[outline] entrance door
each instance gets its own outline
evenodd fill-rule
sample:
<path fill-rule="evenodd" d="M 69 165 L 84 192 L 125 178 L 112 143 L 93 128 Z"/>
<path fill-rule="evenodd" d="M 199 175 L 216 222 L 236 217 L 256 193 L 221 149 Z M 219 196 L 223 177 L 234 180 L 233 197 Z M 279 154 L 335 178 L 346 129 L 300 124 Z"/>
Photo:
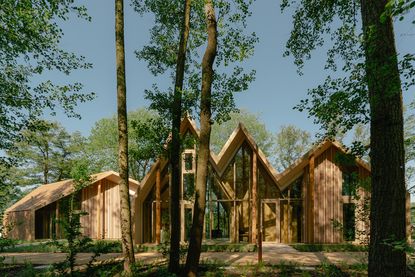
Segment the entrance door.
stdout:
<path fill-rule="evenodd" d="M 279 200 L 262 200 L 262 214 L 261 223 L 262 227 L 263 241 L 274 242 L 280 242 L 280 209 Z"/>
<path fill-rule="evenodd" d="M 281 209 L 280 213 L 281 219 L 281 242 L 286 243 L 294 243 L 301 242 L 302 224 L 302 208 L 301 201 L 295 201 L 281 200 Z"/>

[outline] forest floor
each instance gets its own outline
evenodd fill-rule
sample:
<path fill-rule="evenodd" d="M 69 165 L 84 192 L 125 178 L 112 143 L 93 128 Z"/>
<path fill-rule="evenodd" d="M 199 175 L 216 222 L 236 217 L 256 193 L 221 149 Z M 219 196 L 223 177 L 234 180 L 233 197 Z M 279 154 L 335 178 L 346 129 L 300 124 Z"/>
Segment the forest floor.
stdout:
<path fill-rule="evenodd" d="M 327 263 L 339 265 L 362 264 L 367 263 L 367 252 L 301 252 L 285 244 L 264 243 L 262 256 L 264 264 L 269 264 L 292 263 L 304 266 L 317 266 L 323 263 Z M 34 265 L 48 265 L 63 261 L 67 254 L 65 253 L 2 253 L 1 256 L 5 257 L 4 263 L 11 264 L 19 264 L 30 263 Z M 235 265 L 252 265 L 258 263 L 258 252 L 202 252 L 201 259 L 206 262 L 216 262 L 225 263 L 230 266 Z M 162 254 L 155 252 L 136 253 L 136 260 L 144 264 L 150 264 L 160 262 L 164 260 Z M 101 261 L 121 258 L 121 253 L 107 253 L 98 257 L 96 261 Z M 77 264 L 82 265 L 87 263 L 92 255 L 91 253 L 79 253 L 77 256 Z"/>

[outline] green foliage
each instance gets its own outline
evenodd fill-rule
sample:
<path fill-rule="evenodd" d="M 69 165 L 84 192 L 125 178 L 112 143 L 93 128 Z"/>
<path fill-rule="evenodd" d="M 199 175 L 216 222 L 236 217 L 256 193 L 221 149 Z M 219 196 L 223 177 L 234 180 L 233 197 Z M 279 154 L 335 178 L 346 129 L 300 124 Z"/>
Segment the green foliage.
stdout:
<path fill-rule="evenodd" d="M 272 134 L 267 130 L 265 124 L 261 120 L 258 114 L 251 113 L 246 110 L 241 110 L 238 112 L 233 112 L 229 114 L 229 120 L 221 123 L 212 125 L 212 129 L 210 142 L 211 144 L 211 148 L 214 152 L 218 154 L 227 140 L 239 123 L 241 123 L 246 127 L 248 131 L 253 137 L 258 145 L 264 153 L 269 157 L 272 153 L 274 145 Z"/>
<path fill-rule="evenodd" d="M 366 252 L 368 251 L 368 247 L 364 245 L 357 245 L 350 243 L 345 243 L 343 244 L 292 244 L 291 246 L 297 250 L 301 252 Z"/>
<path fill-rule="evenodd" d="M 158 156 L 162 152 L 165 140 L 168 134 L 165 127 L 159 117 L 152 111 L 142 108 L 128 113 L 129 141 L 129 164 L 131 177 L 137 180 L 141 180 L 148 171 L 152 163 Z M 115 115 L 109 118 L 104 118 L 97 121 L 92 129 L 87 146 L 87 155 L 92 165 L 93 170 L 97 172 L 105 170 L 111 170 L 118 171 L 118 138 L 117 119 Z"/>
<path fill-rule="evenodd" d="M 0 100 L 0 150 L 11 149 L 15 141 L 19 139 L 21 129 L 26 128 L 30 130 L 37 130 L 36 121 L 45 109 L 52 110 L 52 115 L 58 106 L 62 107 L 68 116 L 80 117 L 75 111 L 77 103 L 93 99 L 94 95 L 81 93 L 82 87 L 81 83 L 65 84 L 55 84 L 49 79 L 34 85 L 31 82 L 34 76 L 43 76 L 50 71 L 59 71 L 67 75 L 74 70 L 91 68 L 91 64 L 85 62 L 85 58 L 58 48 L 63 34 L 56 21 L 66 21 L 70 14 L 75 14 L 82 18 L 89 19 L 85 8 L 76 4 L 74 0 L 26 0 L 22 1 L 4 0 L 0 7 L 0 23 L 1 27 L 0 32 L 0 88 L 1 92 Z M 1 157 L 2 163 L 7 161 Z"/>
<path fill-rule="evenodd" d="M 312 51 L 326 43 L 331 46 L 327 52 L 327 59 L 325 68 L 331 71 L 330 75 L 326 77 L 324 83 L 308 91 L 308 98 L 303 100 L 294 108 L 300 111 L 307 111 L 309 116 L 313 118 L 315 123 L 319 124 L 324 133 L 319 136 L 334 138 L 337 132 L 346 133 L 358 124 L 367 124 L 369 120 L 369 108 L 365 61 L 361 28 L 358 18 L 360 10 L 360 1 L 322 1 L 300 0 L 284 0 L 281 5 L 282 11 L 294 7 L 293 26 L 290 37 L 286 45 L 287 49 L 285 55 L 292 55 L 300 73 L 306 60 L 310 59 Z M 404 89 L 408 89 L 414 82 L 414 57 L 411 53 L 400 56 L 399 67 Z M 399 6 L 404 6 L 409 8 L 408 1 L 389 1 L 396 13 L 391 13 L 396 16 L 399 12 Z M 341 66 L 342 77 L 337 77 L 338 66 Z"/>
<path fill-rule="evenodd" d="M 70 135 L 58 122 L 50 122 L 42 120 L 37 122 L 38 130 L 33 130 L 24 129 L 21 133 L 22 139 L 15 144 L 16 149 L 12 152 L 8 152 L 9 157 L 15 159 L 18 163 L 9 174 L 10 181 L 16 186 L 22 187 L 26 185 L 42 184 L 54 182 L 69 178 L 72 167 L 81 154 L 84 149 L 85 141 L 78 131 Z"/>
<path fill-rule="evenodd" d="M 81 190 L 92 183 L 89 170 L 89 165 L 87 161 L 82 161 L 75 164 L 71 173 L 73 180 L 74 192 L 69 196 L 60 200 L 60 207 L 63 217 L 56 219 L 56 221 L 63 230 L 63 234 L 67 242 L 67 243 L 54 239 L 51 244 L 68 253 L 64 261 L 54 264 L 54 268 L 61 274 L 65 274 L 68 272 L 71 277 L 74 271 L 76 255 L 84 249 L 92 246 L 91 245 L 92 241 L 89 237 L 83 236 L 80 217 L 87 214 L 80 210 L 79 194 Z M 100 255 L 100 251 L 107 248 L 105 244 L 100 244 L 98 248 L 94 248 L 94 253 L 88 265 L 88 268 L 92 266 L 92 262 Z"/>
<path fill-rule="evenodd" d="M 213 244 L 215 245 L 207 244 L 202 244 L 202 252 L 254 252 L 257 250 L 255 244 L 235 244 L 229 243 L 231 244 Z"/>
<path fill-rule="evenodd" d="M 397 17 L 401 22 L 405 17 L 405 15 L 409 13 L 411 9 L 415 7 L 415 1 L 411 0 L 389 0 L 386 6 L 386 9 L 384 13 L 381 18 L 381 20 L 385 20 L 389 16 Z M 415 25 L 415 20 L 411 22 Z"/>
<path fill-rule="evenodd" d="M 275 150 L 276 156 L 276 161 L 277 167 L 279 171 L 283 171 L 291 165 L 298 159 L 301 157 L 310 149 L 311 145 L 310 133 L 292 125 L 288 125 L 286 126 L 282 126 L 276 136 Z"/>
<path fill-rule="evenodd" d="M 279 276 L 286 277 L 292 276 L 294 274 L 299 271 L 297 267 L 299 266 L 295 263 L 282 261 L 280 263 L 275 266 L 279 269 Z"/>
<path fill-rule="evenodd" d="M 349 276 L 349 275 L 342 271 L 340 268 L 333 264 L 327 263 L 322 263 L 319 267 L 320 274 L 318 275 L 323 276 L 341 277 L 345 277 Z"/>
<path fill-rule="evenodd" d="M 218 52 L 216 58 L 216 67 L 212 90 L 212 104 L 213 118 L 218 122 L 229 119 L 229 113 L 236 110 L 234 100 L 233 93 L 246 90 L 249 83 L 254 79 L 255 73 L 254 69 L 246 73 L 240 64 L 253 54 L 254 46 L 258 39 L 254 33 L 249 34 L 245 32 L 247 19 L 252 13 L 248 10 L 253 0 L 245 0 L 223 1 L 215 1 L 218 17 Z M 150 31 L 150 43 L 136 52 L 138 58 L 147 62 L 150 70 L 154 75 L 169 74 L 173 78 L 176 64 L 177 52 L 182 24 L 182 17 L 178 18 L 176 14 L 183 14 L 183 1 L 134 0 L 133 5 L 136 11 L 140 14 L 150 13 L 154 15 L 154 24 Z M 189 38 L 187 55 L 185 80 L 182 93 L 182 100 L 183 111 L 198 114 L 196 110 L 201 84 L 201 59 L 200 55 L 207 39 L 203 0 L 192 1 Z M 146 91 L 146 98 L 151 101 L 150 108 L 157 110 L 163 119 L 170 123 L 173 94 L 173 88 L 161 89 L 154 84 L 152 89 Z"/>

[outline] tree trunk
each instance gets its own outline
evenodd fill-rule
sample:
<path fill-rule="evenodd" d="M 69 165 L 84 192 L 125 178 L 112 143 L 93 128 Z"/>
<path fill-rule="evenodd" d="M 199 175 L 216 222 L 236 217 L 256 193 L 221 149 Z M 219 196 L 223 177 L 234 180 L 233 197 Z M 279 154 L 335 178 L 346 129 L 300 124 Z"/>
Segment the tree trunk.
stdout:
<path fill-rule="evenodd" d="M 388 0 L 374 1 L 362 0 L 362 16 L 365 44 L 366 68 L 371 116 L 371 145 L 372 187 L 370 225 L 369 270 L 369 276 L 406 276 L 406 256 L 404 252 L 394 248 L 384 242 L 405 242 L 405 188 L 403 130 L 402 99 L 401 85 L 398 68 L 397 55 L 395 45 L 392 18 L 388 16 L 385 21 L 380 19 Z"/>
<path fill-rule="evenodd" d="M 185 272 L 187 276 L 197 276 L 197 272 L 201 251 L 206 201 L 206 189 L 208 170 L 208 166 L 210 151 L 211 115 L 211 88 L 214 74 L 213 65 L 217 51 L 217 28 L 214 7 L 211 0 L 205 0 L 205 14 L 207 23 L 208 41 L 207 47 L 202 62 L 202 81 L 200 109 L 200 137 L 197 161 L 197 172 L 195 190 L 195 199 L 192 225 L 191 230 L 190 240 L 186 263 Z"/>
<path fill-rule="evenodd" d="M 190 18 L 191 0 L 185 0 L 184 4 L 183 21 L 181 35 L 178 52 L 176 68 L 176 74 L 172 110 L 172 137 L 170 153 L 171 179 L 170 198 L 170 248 L 168 270 L 173 273 L 179 273 L 180 267 L 180 192 L 181 168 L 180 157 L 181 153 L 180 148 L 180 129 L 182 110 L 182 93 L 185 67 L 187 43 L 190 29 Z"/>
<path fill-rule="evenodd" d="M 128 152 L 127 112 L 126 99 L 125 66 L 124 35 L 124 25 L 123 4 L 123 0 L 115 0 L 115 21 L 116 43 L 116 56 L 117 78 L 117 101 L 118 123 L 118 160 L 121 180 L 119 184 L 120 200 L 121 232 L 123 253 L 124 257 L 124 271 L 130 272 L 131 265 L 135 262 L 131 226 L 131 214 L 129 192 Z"/>

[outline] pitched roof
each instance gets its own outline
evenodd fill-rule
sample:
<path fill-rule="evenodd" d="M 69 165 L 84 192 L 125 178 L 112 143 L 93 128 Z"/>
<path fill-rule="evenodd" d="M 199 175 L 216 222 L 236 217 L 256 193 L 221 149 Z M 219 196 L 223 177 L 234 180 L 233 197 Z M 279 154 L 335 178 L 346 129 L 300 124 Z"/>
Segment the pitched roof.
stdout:
<path fill-rule="evenodd" d="M 274 182 L 278 185 L 278 173 L 275 169 L 270 163 L 265 155 L 256 143 L 252 136 L 243 124 L 239 123 L 238 127 L 235 129 L 227 141 L 218 155 L 215 159 L 217 166 L 219 176 L 222 176 L 227 167 L 232 160 L 235 155 L 244 141 L 248 143 L 252 150 L 257 153 L 258 159 L 262 164 Z"/>
<path fill-rule="evenodd" d="M 348 152 L 338 141 L 326 140 L 314 147 L 281 173 L 278 173 L 274 167 L 270 163 L 265 155 L 256 143 L 252 136 L 243 124 L 239 123 L 238 127 L 234 130 L 223 147 L 218 155 L 211 151 L 209 161 L 216 174 L 220 177 L 222 177 L 233 158 L 243 143 L 246 141 L 253 151 L 257 153 L 258 160 L 263 166 L 274 183 L 282 190 L 289 186 L 292 182 L 302 174 L 304 167 L 308 165 L 310 156 L 317 157 L 331 146 L 335 147 L 344 153 Z M 161 160 L 159 159 L 152 167 L 148 174 L 144 178 L 141 183 L 141 190 L 140 197 L 145 197 L 155 181 L 155 173 L 158 165 L 160 165 L 162 170 L 168 163 L 166 159 Z M 186 116 L 181 123 L 181 134 L 185 134 L 189 130 L 195 137 L 199 138 L 199 131 L 194 121 Z M 361 159 L 356 157 L 357 164 L 370 172 L 370 165 Z"/>
<path fill-rule="evenodd" d="M 74 190 L 73 183 L 73 178 L 68 180 L 60 181 L 55 183 L 45 184 L 35 189 L 29 193 L 13 205 L 6 210 L 6 212 L 29 210 L 36 210 L 41 208 L 62 198 L 71 194 Z M 92 184 L 104 179 L 108 179 L 112 181 L 117 183 L 121 180 L 118 173 L 113 171 L 108 171 L 100 173 L 91 175 Z M 130 194 L 134 195 L 140 184 L 136 181 L 131 178 L 129 182 L 130 190 Z"/>
<path fill-rule="evenodd" d="M 279 174 L 278 178 L 278 182 L 280 183 L 282 189 L 286 188 L 293 181 L 302 174 L 304 166 L 308 166 L 309 160 L 312 156 L 316 157 L 320 155 L 330 147 L 333 146 L 343 153 L 347 153 L 348 152 L 339 142 L 327 139 L 320 143 L 315 146 L 309 151 L 287 168 L 283 172 Z M 362 159 L 356 157 L 355 162 L 360 166 L 364 168 L 369 171 L 371 171 L 370 165 Z"/>
<path fill-rule="evenodd" d="M 277 182 L 278 175 L 277 171 L 271 165 L 265 155 L 256 143 L 251 135 L 241 122 L 233 132 L 217 156 L 213 151 L 210 151 L 210 155 L 209 162 L 215 172 L 221 177 L 244 141 L 246 141 L 252 149 L 257 155 L 259 162 L 262 163 L 272 180 L 278 185 L 278 180 Z M 140 198 L 146 197 L 151 188 L 152 185 L 155 181 L 155 171 L 159 165 L 162 171 L 168 163 L 168 161 L 164 159 L 158 159 L 146 175 L 141 182 L 140 191 Z M 181 123 L 181 133 L 182 135 L 189 131 L 193 135 L 198 138 L 200 133 L 194 121 L 190 117 L 185 117 Z"/>

